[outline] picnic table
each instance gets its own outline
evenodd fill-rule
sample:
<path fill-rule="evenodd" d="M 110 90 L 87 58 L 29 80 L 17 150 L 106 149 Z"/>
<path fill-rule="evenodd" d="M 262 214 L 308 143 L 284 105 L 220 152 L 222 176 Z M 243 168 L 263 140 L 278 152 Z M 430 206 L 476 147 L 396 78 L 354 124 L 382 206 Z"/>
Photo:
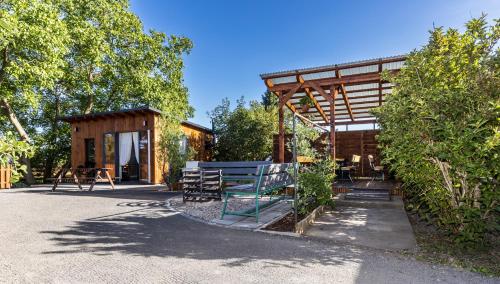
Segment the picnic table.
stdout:
<path fill-rule="evenodd" d="M 82 183 L 86 184 L 91 183 L 87 191 L 92 191 L 94 186 L 97 182 L 108 182 L 111 186 L 112 190 L 115 190 L 114 183 L 109 172 L 112 168 L 68 168 L 62 170 L 60 174 L 54 180 L 52 191 L 55 191 L 58 185 L 62 183 L 70 183 L 77 184 L 79 189 L 83 191 Z M 69 177 L 66 176 L 68 172 L 71 173 Z"/>

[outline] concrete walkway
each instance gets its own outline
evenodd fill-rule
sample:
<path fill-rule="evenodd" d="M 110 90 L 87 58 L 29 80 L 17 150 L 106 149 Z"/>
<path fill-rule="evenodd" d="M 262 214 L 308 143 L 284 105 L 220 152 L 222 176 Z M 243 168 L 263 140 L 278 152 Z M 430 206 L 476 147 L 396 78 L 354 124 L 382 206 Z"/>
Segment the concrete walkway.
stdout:
<path fill-rule="evenodd" d="M 368 201 L 354 200 L 337 200 L 335 209 L 326 213 L 318 219 L 309 229 L 305 234 L 308 236 L 379 249 L 394 250 L 412 249 L 416 247 L 416 243 L 413 231 L 404 209 L 402 200 L 398 197 L 394 197 L 392 201 L 378 201 L 372 200 Z"/>

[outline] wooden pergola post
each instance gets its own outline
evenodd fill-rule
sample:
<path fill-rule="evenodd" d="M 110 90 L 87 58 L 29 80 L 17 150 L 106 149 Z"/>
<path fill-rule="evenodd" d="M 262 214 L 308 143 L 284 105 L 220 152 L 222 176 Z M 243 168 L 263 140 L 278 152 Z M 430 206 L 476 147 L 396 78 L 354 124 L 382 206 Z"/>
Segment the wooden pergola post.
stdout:
<path fill-rule="evenodd" d="M 336 157 L 335 126 L 335 98 L 336 98 L 338 94 L 338 90 L 334 85 L 330 90 L 330 95 L 332 95 L 332 99 L 330 102 L 330 136 L 329 134 L 331 148 L 330 150 L 330 154 L 333 160 L 335 161 Z"/>
<path fill-rule="evenodd" d="M 284 159 L 285 147 L 285 140 L 284 119 L 284 103 L 282 103 L 283 98 L 280 95 L 279 100 L 279 107 L 278 111 L 279 117 L 279 126 L 278 124 L 279 129 L 278 154 L 279 163 L 284 163 L 285 157 Z"/>

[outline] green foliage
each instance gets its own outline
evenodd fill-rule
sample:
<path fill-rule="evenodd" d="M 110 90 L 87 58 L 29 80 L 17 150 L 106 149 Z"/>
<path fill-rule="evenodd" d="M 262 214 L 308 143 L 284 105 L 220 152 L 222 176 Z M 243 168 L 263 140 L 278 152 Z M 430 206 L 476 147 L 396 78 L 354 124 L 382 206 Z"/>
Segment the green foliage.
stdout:
<path fill-rule="evenodd" d="M 12 108 L 26 111 L 37 106 L 40 96 L 41 89 L 54 87 L 54 81 L 62 75 L 61 67 L 65 64 L 63 56 L 68 50 L 67 45 L 69 38 L 66 26 L 60 16 L 56 1 L 7 0 L 0 2 L 1 33 L 0 38 L 0 95 L 10 103 Z"/>
<path fill-rule="evenodd" d="M 93 1 L 85 0 L 7 0 L 0 3 L 0 97 L 10 104 L 21 124 L 35 143 L 35 166 L 46 169 L 47 176 L 51 176 L 52 169 L 67 162 L 69 157 L 70 133 L 68 125 L 57 120 L 61 116 L 87 113 L 97 111 L 108 111 L 147 105 L 157 108 L 180 122 L 194 113 L 188 102 L 188 91 L 183 82 L 183 55 L 188 54 L 193 44 L 185 37 L 171 36 L 152 30 L 145 32 L 140 19 L 130 11 L 128 0 L 97 0 Z M 0 131 L 14 130 L 10 124 L 1 123 Z M 0 119 L 3 123 L 8 118 L 0 114 Z"/>
<path fill-rule="evenodd" d="M 26 165 L 21 165 L 19 161 L 21 157 L 28 157 L 32 156 L 33 151 L 33 147 L 24 141 L 20 141 L 11 133 L 9 132 L 4 135 L 0 135 L 0 166 L 5 167 L 10 166 L 12 170 L 12 182 L 17 182 L 22 173 L 26 171 Z"/>
<path fill-rule="evenodd" d="M 214 158 L 219 161 L 256 160 L 263 160 L 272 154 L 273 141 L 272 140 L 273 134 L 277 133 L 277 108 L 270 105 L 266 106 L 256 101 L 251 101 L 248 108 L 243 98 L 237 101 L 237 107 L 231 111 L 229 99 L 226 99 L 209 114 L 211 118 L 216 138 L 215 153 Z"/>
<path fill-rule="evenodd" d="M 306 214 L 310 212 L 320 205 L 333 205 L 332 194 L 332 186 L 335 175 L 335 164 L 329 157 L 325 157 L 322 159 L 318 159 L 317 162 L 312 165 L 305 167 L 301 167 L 298 178 L 298 182 L 299 188 L 297 192 L 298 196 L 297 207 L 297 212 L 300 214 Z"/>
<path fill-rule="evenodd" d="M 297 156 L 303 156 L 313 158 L 313 159 L 320 158 L 320 154 L 316 148 L 312 146 L 320 137 L 320 133 L 310 125 L 305 124 L 296 117 L 296 126 L 295 128 L 296 138 Z M 292 116 L 288 116 L 289 119 L 286 120 L 286 124 L 287 132 L 292 132 L 293 134 Z M 288 151 L 293 152 L 293 141 L 291 140 L 286 144 Z"/>
<path fill-rule="evenodd" d="M 392 94 L 387 97 L 386 104 L 376 111 L 382 130 L 379 139 L 384 156 L 384 161 L 405 183 L 405 190 L 410 199 L 410 208 L 419 212 L 421 216 L 447 230 L 455 236 L 457 241 L 463 244 L 482 241 L 486 233 L 497 230 L 499 206 L 498 186 L 500 171 L 500 110 L 500 59 L 498 45 L 500 34 L 500 22 L 496 20 L 494 26 L 487 26 L 484 16 L 466 23 L 466 32 L 461 33 L 454 29 L 445 31 L 441 28 L 434 29 L 426 46 L 410 54 L 403 68 L 395 78 L 386 73 L 387 78 L 396 85 Z"/>
<path fill-rule="evenodd" d="M 314 103 L 312 99 L 308 96 L 305 96 L 300 99 L 299 104 L 302 106 L 306 105 L 310 107 L 314 106 Z"/>
<path fill-rule="evenodd" d="M 169 118 L 163 118 L 161 126 L 161 135 L 159 145 L 159 158 L 162 162 L 163 174 L 165 178 L 165 182 L 170 185 L 178 181 L 182 174 L 182 169 L 185 165 L 186 161 L 193 159 L 196 154 L 195 150 L 190 145 L 184 153 L 181 150 L 180 143 L 183 138 L 185 138 L 184 134 L 181 129 L 179 124 L 174 121 L 169 121 Z"/>
<path fill-rule="evenodd" d="M 313 159 L 314 163 L 310 165 L 299 165 L 298 182 L 299 188 L 297 192 L 298 197 L 297 206 L 297 210 L 299 214 L 307 214 L 320 205 L 333 205 L 332 196 L 332 187 L 335 176 L 335 164 L 326 151 L 316 149 L 314 145 L 321 137 L 320 133 L 310 125 L 305 124 L 297 118 L 295 130 L 296 136 L 296 144 L 297 156 L 305 156 Z M 287 121 L 286 125 L 290 132 L 292 131 L 292 116 Z M 293 141 L 288 141 L 287 146 L 289 151 L 293 152 Z"/>
<path fill-rule="evenodd" d="M 279 100 L 277 96 L 272 92 L 270 91 L 266 91 L 261 97 L 262 105 L 266 108 L 264 109 L 269 110 L 273 108 L 277 108 L 278 106 Z"/>

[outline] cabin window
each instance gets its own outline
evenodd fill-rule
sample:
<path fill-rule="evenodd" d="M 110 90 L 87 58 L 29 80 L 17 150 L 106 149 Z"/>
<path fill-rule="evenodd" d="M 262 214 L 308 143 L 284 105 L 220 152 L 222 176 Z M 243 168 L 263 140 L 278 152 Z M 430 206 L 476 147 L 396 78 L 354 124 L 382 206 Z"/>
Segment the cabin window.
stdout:
<path fill-rule="evenodd" d="M 183 136 L 180 141 L 179 144 L 180 144 L 179 153 L 183 155 L 187 153 L 188 145 L 188 138 L 185 136 Z"/>
<path fill-rule="evenodd" d="M 95 142 L 94 138 L 89 138 L 84 140 L 85 142 L 85 167 L 90 168 L 95 167 Z"/>
<path fill-rule="evenodd" d="M 114 165 L 115 163 L 115 135 L 111 133 L 108 133 L 104 135 L 104 148 L 105 156 L 104 154 L 106 167 L 108 167 L 107 163 L 108 164 Z"/>

